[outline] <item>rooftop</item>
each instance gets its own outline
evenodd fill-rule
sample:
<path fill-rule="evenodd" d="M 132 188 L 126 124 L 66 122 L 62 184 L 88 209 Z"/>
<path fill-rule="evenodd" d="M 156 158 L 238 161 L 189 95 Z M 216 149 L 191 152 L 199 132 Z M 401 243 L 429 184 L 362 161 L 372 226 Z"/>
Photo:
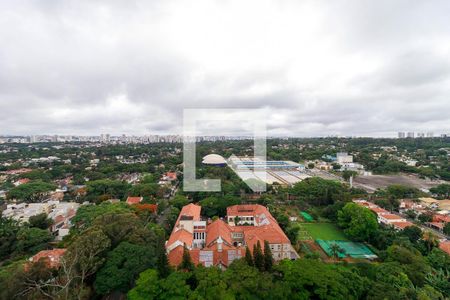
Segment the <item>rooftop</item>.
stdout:
<path fill-rule="evenodd" d="M 143 199 L 143 197 L 128 197 L 126 201 L 126 203 L 130 205 L 135 204 L 136 204 L 140 203 Z"/>

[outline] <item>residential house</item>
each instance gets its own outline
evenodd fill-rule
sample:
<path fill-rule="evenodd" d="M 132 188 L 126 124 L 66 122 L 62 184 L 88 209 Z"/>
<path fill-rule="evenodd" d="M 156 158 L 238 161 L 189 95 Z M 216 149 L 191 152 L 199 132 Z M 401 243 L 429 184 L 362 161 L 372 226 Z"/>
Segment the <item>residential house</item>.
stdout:
<path fill-rule="evenodd" d="M 25 178 L 21 178 L 23 179 L 18 179 L 17 181 L 13 182 L 13 185 L 16 187 L 20 185 L 25 184 L 31 181 L 29 180 L 31 179 Z"/>
<path fill-rule="evenodd" d="M 49 268 L 59 268 L 61 263 L 61 259 L 62 257 L 65 253 L 67 249 L 62 248 L 64 249 L 43 250 L 39 252 L 35 255 L 30 258 L 29 261 L 31 263 L 35 263 L 39 261 L 44 261 L 48 269 Z M 30 266 L 26 266 L 26 270 L 28 267 Z"/>
<path fill-rule="evenodd" d="M 126 201 L 126 203 L 130 205 L 137 204 L 141 203 L 143 201 L 143 197 L 128 197 Z"/>
<path fill-rule="evenodd" d="M 354 200 L 353 202 L 359 205 L 367 208 L 374 212 L 377 216 L 378 223 L 383 224 L 389 226 L 393 226 L 397 230 L 402 230 L 407 227 L 415 225 L 404 218 L 395 214 L 391 213 L 375 204 L 364 200 Z"/>
<path fill-rule="evenodd" d="M 440 249 L 445 252 L 449 255 L 450 255 L 450 240 L 446 240 L 444 241 L 440 241 L 439 246 Z"/>

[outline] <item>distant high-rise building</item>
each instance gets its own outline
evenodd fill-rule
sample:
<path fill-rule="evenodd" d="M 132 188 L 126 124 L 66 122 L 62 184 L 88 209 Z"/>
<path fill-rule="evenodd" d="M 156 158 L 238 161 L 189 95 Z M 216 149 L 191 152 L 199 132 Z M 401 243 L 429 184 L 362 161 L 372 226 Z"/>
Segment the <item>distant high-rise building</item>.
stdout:
<path fill-rule="evenodd" d="M 414 138 L 415 136 L 414 132 L 408 132 L 407 135 L 408 138 Z"/>
<path fill-rule="evenodd" d="M 427 135 L 426 136 L 430 138 L 431 138 L 435 135 L 434 134 L 433 132 L 427 132 Z"/>
<path fill-rule="evenodd" d="M 405 138 L 406 137 L 405 132 L 398 132 L 398 138 Z"/>
<path fill-rule="evenodd" d="M 422 138 L 424 138 L 425 137 L 425 133 L 417 133 L 417 137 Z"/>
<path fill-rule="evenodd" d="M 110 134 L 101 134 L 100 137 L 100 141 L 104 143 L 109 143 L 110 141 Z"/>

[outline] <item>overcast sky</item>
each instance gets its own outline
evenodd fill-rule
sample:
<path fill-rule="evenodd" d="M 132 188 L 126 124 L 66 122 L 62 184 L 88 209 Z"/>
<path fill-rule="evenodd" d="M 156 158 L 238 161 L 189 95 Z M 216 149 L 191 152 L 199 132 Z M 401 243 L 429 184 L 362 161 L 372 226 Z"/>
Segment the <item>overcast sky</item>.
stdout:
<path fill-rule="evenodd" d="M 450 1 L 379 1 L 317 1 L 214 0 L 176 1 L 105 1 L 29 1 L 0 1 L 0 134 L 70 134 L 93 135 L 101 133 L 122 134 L 152 134 L 181 133 L 183 108 L 262 108 L 268 113 L 267 124 L 270 135 L 309 136 L 344 135 L 395 136 L 397 131 L 450 132 Z"/>

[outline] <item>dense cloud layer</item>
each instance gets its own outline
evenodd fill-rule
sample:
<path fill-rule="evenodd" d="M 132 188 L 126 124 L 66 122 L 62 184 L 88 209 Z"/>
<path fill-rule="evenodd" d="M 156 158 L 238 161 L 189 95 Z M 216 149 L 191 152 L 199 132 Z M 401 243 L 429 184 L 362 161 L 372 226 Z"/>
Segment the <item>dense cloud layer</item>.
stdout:
<path fill-rule="evenodd" d="M 120 134 L 181 133 L 183 108 L 264 108 L 268 113 L 269 135 L 324 136 L 332 134 L 351 135 L 392 136 L 398 131 L 450 132 L 450 2 L 446 1 L 260 1 L 171 1 L 17 1 L 0 1 L 0 134 L 97 134 L 104 132 Z"/>

